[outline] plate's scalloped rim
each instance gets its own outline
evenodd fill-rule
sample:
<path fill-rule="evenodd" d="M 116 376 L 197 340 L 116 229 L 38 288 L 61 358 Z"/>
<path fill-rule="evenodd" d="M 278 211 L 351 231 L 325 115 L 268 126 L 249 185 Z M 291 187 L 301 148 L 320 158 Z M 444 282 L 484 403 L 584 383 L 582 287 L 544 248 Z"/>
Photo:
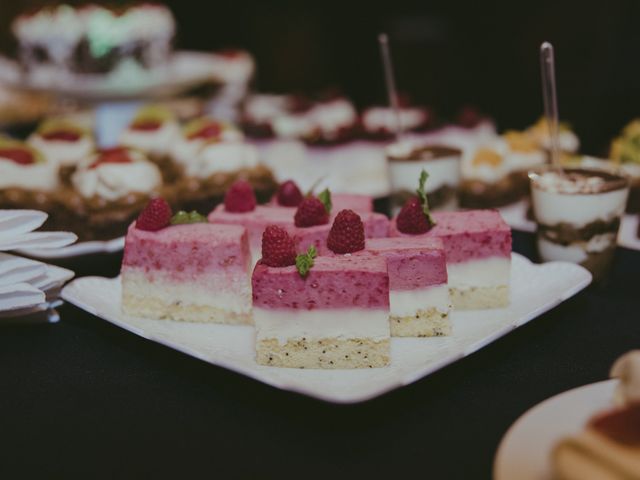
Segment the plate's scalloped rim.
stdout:
<path fill-rule="evenodd" d="M 90 254 L 101 253 L 114 253 L 123 250 L 126 237 L 122 236 L 117 238 L 103 241 L 93 241 L 79 242 L 69 246 L 55 249 L 21 249 L 17 251 L 20 253 L 32 257 L 44 259 L 69 258 Z"/>
<path fill-rule="evenodd" d="M 408 385 L 432 373 L 477 351 L 566 300 L 591 284 L 591 274 L 579 265 L 563 262 L 551 262 L 544 264 L 535 264 L 525 257 L 514 252 L 511 257 L 529 268 L 551 269 L 560 268 L 571 273 L 571 286 L 561 291 L 559 295 L 549 299 L 545 304 L 526 315 L 497 329 L 487 336 L 458 351 L 453 350 L 441 359 L 431 362 L 424 367 L 416 369 L 408 373 L 399 372 L 398 376 L 382 385 L 377 385 L 355 393 L 317 391 L 312 388 L 288 382 L 284 379 L 277 376 L 260 374 L 266 369 L 282 370 L 274 367 L 255 366 L 251 368 L 220 358 L 214 359 L 185 345 L 158 337 L 120 319 L 107 315 L 103 316 L 94 306 L 83 300 L 83 292 L 88 282 L 98 281 L 119 282 L 119 277 L 109 279 L 97 276 L 81 277 L 68 284 L 61 293 L 61 297 L 66 301 L 98 317 L 148 340 L 153 341 L 217 366 L 236 372 L 277 388 L 302 394 L 328 402 L 348 404 L 367 401 L 397 388 Z M 286 369 L 291 372 L 296 369 Z"/>

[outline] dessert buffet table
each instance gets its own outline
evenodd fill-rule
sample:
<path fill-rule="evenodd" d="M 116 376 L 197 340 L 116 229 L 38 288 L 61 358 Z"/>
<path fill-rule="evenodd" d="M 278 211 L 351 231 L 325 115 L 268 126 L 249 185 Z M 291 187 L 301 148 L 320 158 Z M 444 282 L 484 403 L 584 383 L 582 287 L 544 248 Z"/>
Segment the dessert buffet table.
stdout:
<path fill-rule="evenodd" d="M 640 345 L 640 329 L 637 322 L 637 273 L 640 269 L 640 252 L 619 248 L 611 280 L 606 286 L 592 287 L 484 349 L 424 379 L 366 403 L 347 406 L 333 405 L 276 389 L 140 338 L 67 304 L 59 309 L 62 321 L 51 325 L 3 325 L 0 335 L 0 423 L 5 454 L 0 466 L 0 477 L 113 478 L 181 478 L 214 474 L 218 478 L 357 478 L 400 477 L 419 470 L 430 478 L 490 478 L 495 451 L 502 436 L 519 415 L 541 400 L 567 389 L 607 378 L 609 366 L 621 354 Z M 68 260 L 61 264 L 76 271 L 78 276 L 91 274 L 116 275 L 119 269 L 119 253 Z M 533 250 L 533 236 L 514 232 L 514 250 L 531 257 Z"/>

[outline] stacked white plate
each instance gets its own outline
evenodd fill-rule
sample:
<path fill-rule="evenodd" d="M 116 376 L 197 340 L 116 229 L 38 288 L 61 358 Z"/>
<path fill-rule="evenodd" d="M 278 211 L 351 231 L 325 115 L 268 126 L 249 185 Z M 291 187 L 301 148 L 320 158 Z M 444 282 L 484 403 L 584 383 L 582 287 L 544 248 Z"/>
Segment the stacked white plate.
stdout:
<path fill-rule="evenodd" d="M 60 304 L 59 294 L 63 285 L 75 275 L 69 270 L 13 255 L 4 252 L 25 248 L 54 250 L 69 245 L 77 240 L 76 234 L 66 232 L 35 232 L 46 221 L 47 213 L 31 210 L 0 210 L 0 321 L 20 319 L 22 321 L 56 321 L 60 319 L 54 309 Z"/>

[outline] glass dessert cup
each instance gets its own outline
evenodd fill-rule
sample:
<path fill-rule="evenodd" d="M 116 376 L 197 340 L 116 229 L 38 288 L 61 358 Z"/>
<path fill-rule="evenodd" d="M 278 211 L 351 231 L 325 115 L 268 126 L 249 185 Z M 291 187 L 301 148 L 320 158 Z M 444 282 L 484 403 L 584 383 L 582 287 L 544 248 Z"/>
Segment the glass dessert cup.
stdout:
<path fill-rule="evenodd" d="M 617 235 L 629 192 L 629 179 L 624 175 L 610 170 L 591 168 L 566 168 L 562 170 L 547 168 L 529 172 L 531 187 L 533 213 L 537 226 L 536 240 L 539 255 L 542 261 L 567 261 L 579 264 L 589 270 L 593 275 L 595 281 L 604 279 L 610 267 L 617 244 Z"/>

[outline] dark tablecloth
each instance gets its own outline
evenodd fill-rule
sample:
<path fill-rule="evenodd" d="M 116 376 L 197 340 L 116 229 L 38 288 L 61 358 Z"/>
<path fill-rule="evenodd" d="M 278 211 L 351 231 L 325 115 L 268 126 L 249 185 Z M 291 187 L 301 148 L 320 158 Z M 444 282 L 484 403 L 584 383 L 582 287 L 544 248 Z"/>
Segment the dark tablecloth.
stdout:
<path fill-rule="evenodd" d="M 490 478 L 495 451 L 502 436 L 518 416 L 543 399 L 576 386 L 605 379 L 612 362 L 621 354 L 640 345 L 640 320 L 638 316 L 640 252 L 619 249 L 610 282 L 604 286 L 594 286 L 473 355 L 411 385 L 360 405 L 338 406 L 278 390 L 140 338 L 67 304 L 59 309 L 62 319 L 58 324 L 0 326 L 0 478 L 298 478 L 401 478 L 420 471 L 416 478 Z M 86 257 L 66 263 L 81 275 L 94 274 L 114 276 L 119 268 L 120 255 Z M 533 253 L 533 236 L 515 233 L 513 249 L 530 257 Z"/>

